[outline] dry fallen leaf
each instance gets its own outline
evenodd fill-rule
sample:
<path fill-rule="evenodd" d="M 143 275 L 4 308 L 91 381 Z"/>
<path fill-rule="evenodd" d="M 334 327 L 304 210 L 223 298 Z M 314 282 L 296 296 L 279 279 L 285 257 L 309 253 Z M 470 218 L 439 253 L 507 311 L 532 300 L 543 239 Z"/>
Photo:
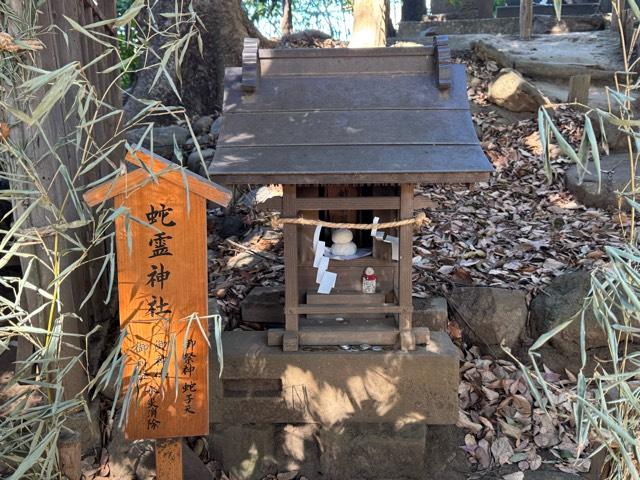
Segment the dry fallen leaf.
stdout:
<path fill-rule="evenodd" d="M 0 122 L 0 140 L 5 140 L 9 138 L 10 133 L 10 129 L 8 124 L 4 122 Z"/>

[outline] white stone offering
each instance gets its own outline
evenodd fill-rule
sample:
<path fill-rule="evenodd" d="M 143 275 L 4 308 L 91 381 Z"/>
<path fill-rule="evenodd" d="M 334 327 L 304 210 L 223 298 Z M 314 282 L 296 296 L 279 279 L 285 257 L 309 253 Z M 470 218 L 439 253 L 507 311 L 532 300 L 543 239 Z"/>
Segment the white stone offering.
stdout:
<path fill-rule="evenodd" d="M 353 234 L 349 229 L 336 229 L 332 231 L 331 239 L 333 243 L 331 249 L 331 254 L 338 256 L 345 256 L 354 255 L 357 250 L 356 243 L 352 242 Z"/>
<path fill-rule="evenodd" d="M 345 243 L 333 243 L 331 250 L 331 254 L 338 256 L 345 256 L 354 255 L 357 250 L 357 245 L 353 242 L 349 242 Z"/>
<path fill-rule="evenodd" d="M 348 229 L 333 229 L 331 237 L 333 244 L 342 244 L 351 242 L 353 239 L 353 233 Z"/>

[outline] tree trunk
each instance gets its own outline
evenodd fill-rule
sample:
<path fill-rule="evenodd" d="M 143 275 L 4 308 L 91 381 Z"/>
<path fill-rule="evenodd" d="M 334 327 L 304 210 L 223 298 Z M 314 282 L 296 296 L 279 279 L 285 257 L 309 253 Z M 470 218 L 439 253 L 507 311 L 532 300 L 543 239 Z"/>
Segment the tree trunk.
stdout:
<path fill-rule="evenodd" d="M 180 98 L 176 96 L 167 80 L 163 77 L 151 88 L 157 69 L 144 70 L 138 74 L 131 92 L 132 96 L 125 105 L 126 118 L 130 119 L 144 107 L 137 99 L 161 100 L 165 105 L 183 105 L 190 116 L 208 114 L 220 109 L 222 104 L 224 69 L 229 66 L 241 66 L 241 59 L 244 37 L 260 38 L 262 46 L 270 46 L 271 42 L 264 38 L 250 21 L 241 6 L 240 0 L 193 0 L 192 5 L 205 27 L 199 29 L 202 37 L 203 51 L 201 55 L 196 41 L 191 41 L 181 69 L 182 80 L 174 79 Z M 165 19 L 159 13 L 174 12 L 175 0 L 158 0 L 153 9 L 155 16 L 160 22 L 173 23 L 173 18 Z M 157 36 L 152 48 L 162 57 L 162 40 Z M 176 68 L 166 67 L 170 73 Z M 150 58 L 152 64 L 157 62 Z"/>
<path fill-rule="evenodd" d="M 533 21 L 533 0 L 520 0 L 520 15 L 519 19 L 520 37 L 523 40 L 531 40 Z"/>
<path fill-rule="evenodd" d="M 425 0 L 403 0 L 402 5 L 402 12 L 401 21 L 422 21 L 423 16 L 426 15 L 426 4 Z"/>
<path fill-rule="evenodd" d="M 391 17 L 391 0 L 385 0 L 385 19 L 386 33 L 386 37 L 396 37 L 396 31 L 393 24 Z"/>
<path fill-rule="evenodd" d="M 281 32 L 282 36 L 285 36 L 291 34 L 293 30 L 292 4 L 292 0 L 282 0 L 283 13 L 281 21 Z"/>
<path fill-rule="evenodd" d="M 353 9 L 354 23 L 352 37 L 348 47 L 355 48 L 385 47 L 386 43 L 386 0 L 354 0 Z"/>

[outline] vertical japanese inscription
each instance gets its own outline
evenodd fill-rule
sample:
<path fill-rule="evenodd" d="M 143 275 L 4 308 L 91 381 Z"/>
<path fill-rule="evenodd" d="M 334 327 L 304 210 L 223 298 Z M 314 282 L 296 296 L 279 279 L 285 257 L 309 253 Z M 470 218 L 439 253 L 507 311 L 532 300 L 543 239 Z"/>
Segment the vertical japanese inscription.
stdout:
<path fill-rule="evenodd" d="M 185 189 L 161 179 L 158 184 L 149 184 L 125 198 L 121 196 L 116 198 L 116 206 L 124 205 L 137 220 L 129 222 L 130 236 L 129 240 L 122 218 L 117 226 L 119 288 L 121 327 L 126 327 L 128 333 L 122 349 L 127 356 L 125 367 L 125 385 L 137 367 L 139 376 L 126 426 L 127 437 L 131 439 L 202 435 L 208 433 L 208 345 L 201 332 L 207 332 L 207 319 L 195 320 L 194 313 L 201 317 L 207 314 L 206 222 L 205 199 L 191 193 L 188 209 Z"/>

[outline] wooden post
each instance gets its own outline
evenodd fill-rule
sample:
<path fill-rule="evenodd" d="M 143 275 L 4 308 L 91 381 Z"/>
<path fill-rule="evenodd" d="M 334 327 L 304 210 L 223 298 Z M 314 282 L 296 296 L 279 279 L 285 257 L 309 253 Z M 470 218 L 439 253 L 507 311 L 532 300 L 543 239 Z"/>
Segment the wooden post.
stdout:
<path fill-rule="evenodd" d="M 86 192 L 84 199 L 91 207 L 115 196 L 115 208 L 124 207 L 130 215 L 116 218 L 116 245 L 121 329 L 128 331 L 121 347 L 125 360 L 123 384 L 127 386 L 137 377 L 131 388 L 135 389 L 129 409 L 125 431 L 127 439 L 170 439 L 157 444 L 158 479 L 182 478 L 181 440 L 174 437 L 207 435 L 209 430 L 208 391 L 208 353 L 207 288 L 206 199 L 226 207 L 231 197 L 231 192 L 199 176 L 183 171 L 167 160 L 141 149 L 134 155 L 127 155 L 127 160 L 133 164 L 146 166 Z M 156 181 L 151 181 L 148 170 L 157 174 Z"/>
<path fill-rule="evenodd" d="M 586 105 L 589 99 L 589 91 L 591 79 L 590 74 L 574 75 L 570 77 L 569 86 L 569 91 L 567 101 L 580 103 Z"/>
<path fill-rule="evenodd" d="M 293 310 L 297 308 L 299 304 L 298 277 L 298 226 L 294 224 L 285 224 L 283 228 L 284 246 L 285 278 L 285 332 L 283 338 L 283 351 L 298 351 L 298 346 L 299 314 Z M 283 185 L 283 217 L 295 217 L 299 213 L 296 204 L 297 195 L 296 190 L 296 185 Z"/>
<path fill-rule="evenodd" d="M 156 480 L 183 480 L 183 464 L 182 439 L 178 438 L 170 438 L 156 440 L 156 449 L 155 453 L 156 459 Z"/>
<path fill-rule="evenodd" d="M 58 455 L 58 464 L 60 473 L 70 480 L 80 480 L 82 476 L 81 451 L 80 435 L 76 432 L 63 428 L 60 433 L 57 443 Z"/>
<path fill-rule="evenodd" d="M 533 21 L 533 0 L 520 0 L 519 24 L 520 32 L 520 39 L 525 40 L 530 40 L 532 35 Z"/>
<path fill-rule="evenodd" d="M 412 257 L 413 225 L 400 226 L 399 251 L 398 303 L 401 308 L 399 315 L 400 345 L 402 350 L 406 351 L 415 350 L 415 338 L 412 328 Z M 414 184 L 401 184 L 400 201 L 400 219 L 408 219 L 413 217 L 414 207 L 413 209 L 414 188 Z"/>

